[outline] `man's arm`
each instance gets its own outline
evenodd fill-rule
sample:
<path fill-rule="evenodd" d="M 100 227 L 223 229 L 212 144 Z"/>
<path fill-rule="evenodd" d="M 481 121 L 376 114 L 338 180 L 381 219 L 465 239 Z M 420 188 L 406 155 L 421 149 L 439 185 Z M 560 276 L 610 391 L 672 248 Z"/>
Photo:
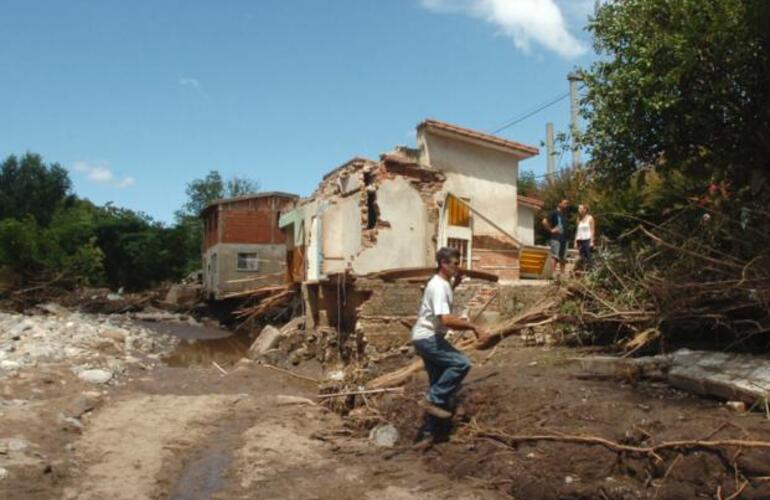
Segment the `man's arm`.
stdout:
<path fill-rule="evenodd" d="M 442 325 L 452 330 L 465 331 L 469 330 L 473 331 L 478 340 L 486 337 L 486 329 L 469 321 L 452 314 L 445 314 L 438 317 Z"/>

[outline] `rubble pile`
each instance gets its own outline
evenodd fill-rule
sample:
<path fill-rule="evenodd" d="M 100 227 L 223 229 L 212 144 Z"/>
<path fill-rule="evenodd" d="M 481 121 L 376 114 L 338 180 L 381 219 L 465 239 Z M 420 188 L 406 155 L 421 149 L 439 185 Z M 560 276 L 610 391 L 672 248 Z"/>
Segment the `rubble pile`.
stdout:
<path fill-rule="evenodd" d="M 41 363 L 64 362 L 73 365 L 73 370 L 83 375 L 83 379 L 106 383 L 127 364 L 153 361 L 176 348 L 179 338 L 158 334 L 136 323 L 132 315 L 94 315 L 71 311 L 59 306 L 49 305 L 42 307 L 51 314 L 30 316 L 13 313 L 0 313 L 0 377 L 27 367 L 34 367 Z"/>
<path fill-rule="evenodd" d="M 249 350 L 249 356 L 253 359 L 260 359 L 275 365 L 287 364 L 296 366 L 306 361 L 315 360 L 328 369 L 339 365 L 361 360 L 365 349 L 362 336 L 355 334 L 349 334 L 330 327 L 319 327 L 307 330 L 305 318 L 301 316 L 294 319 L 279 329 L 269 325 L 262 329 Z"/>

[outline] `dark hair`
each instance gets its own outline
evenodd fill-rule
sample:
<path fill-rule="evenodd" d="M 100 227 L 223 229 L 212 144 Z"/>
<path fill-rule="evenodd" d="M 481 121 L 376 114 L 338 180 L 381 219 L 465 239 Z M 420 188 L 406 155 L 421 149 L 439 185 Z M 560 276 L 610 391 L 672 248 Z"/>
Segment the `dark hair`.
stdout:
<path fill-rule="evenodd" d="M 439 268 L 441 263 L 449 260 L 454 258 L 455 259 L 460 260 L 460 253 L 458 249 L 450 247 L 442 247 L 437 251 L 436 256 L 436 263 Z"/>

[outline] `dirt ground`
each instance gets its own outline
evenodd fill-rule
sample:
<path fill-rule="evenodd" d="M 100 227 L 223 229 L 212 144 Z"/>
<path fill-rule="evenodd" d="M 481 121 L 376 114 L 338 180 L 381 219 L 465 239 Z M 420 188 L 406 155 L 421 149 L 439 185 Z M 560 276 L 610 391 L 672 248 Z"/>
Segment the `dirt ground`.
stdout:
<path fill-rule="evenodd" d="M 601 446 L 559 442 L 534 441 L 511 446 L 493 439 L 474 437 L 474 428 L 512 435 L 562 434 L 600 437 L 624 444 L 643 446 L 667 441 L 709 439 L 770 440 L 770 421 L 762 413 L 736 414 L 720 402 L 686 394 L 661 383 L 628 379 L 600 379 L 583 377 L 572 358 L 585 354 L 574 349 L 521 347 L 505 342 L 488 362 L 483 363 L 489 352 L 481 353 L 464 389 L 456 426 L 449 442 L 424 454 L 423 464 L 436 472 L 468 479 L 514 498 L 624 499 L 653 498 L 667 499 L 728 498 L 743 487 L 742 493 L 731 498 L 770 498 L 770 451 L 729 448 L 719 451 L 704 449 L 659 452 L 659 458 L 615 452 Z M 408 384 L 406 396 L 408 404 L 393 398 L 384 415 L 408 436 L 415 436 L 414 420 L 420 415 L 411 409 L 424 390 L 425 380 L 421 379 Z"/>
<path fill-rule="evenodd" d="M 630 380 L 583 379 L 569 358 L 584 354 L 576 350 L 521 347 L 509 338 L 488 362 L 481 352 L 463 390 L 462 403 L 450 440 L 422 453 L 410 449 L 421 417 L 415 406 L 426 381 L 420 376 L 407 386 L 405 395 L 388 395 L 376 401 L 384 418 L 398 427 L 402 438 L 395 449 L 377 448 L 343 418 L 317 405 L 284 397 L 315 398 L 316 385 L 251 363 L 236 363 L 239 344 L 230 342 L 227 348 L 189 349 L 172 358 L 173 365 L 146 370 L 132 366 L 122 385 L 97 387 L 82 381 L 63 365 L 42 366 L 2 381 L 0 388 L 0 464 L 8 473 L 0 482 L 0 498 L 21 499 L 166 499 L 238 499 L 242 498 L 357 499 L 630 498 L 728 498 L 749 479 L 739 498 L 770 498 L 770 453 L 747 450 L 660 452 L 660 459 L 616 453 L 600 446 L 552 442 L 532 442 L 512 447 L 488 438 L 474 437 L 471 428 L 493 429 L 510 434 L 558 433 L 592 435 L 634 445 L 686 438 L 734 438 L 770 440 L 770 422 L 760 414 L 737 415 L 718 402 L 688 395 L 659 384 Z M 224 353 L 217 361 L 229 372 L 225 376 L 209 363 L 215 353 Z M 312 367 L 298 367 L 312 375 Z"/>

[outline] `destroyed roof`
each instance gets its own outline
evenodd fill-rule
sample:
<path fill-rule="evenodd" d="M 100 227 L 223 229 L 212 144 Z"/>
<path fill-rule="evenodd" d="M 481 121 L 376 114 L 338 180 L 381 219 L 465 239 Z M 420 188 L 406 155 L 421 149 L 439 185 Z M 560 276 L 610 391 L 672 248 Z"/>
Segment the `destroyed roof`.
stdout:
<path fill-rule="evenodd" d="M 517 195 L 517 202 L 520 204 L 535 208 L 541 208 L 544 206 L 544 202 L 537 198 L 526 196 L 521 195 Z"/>
<path fill-rule="evenodd" d="M 353 164 L 357 163 L 370 164 L 374 164 L 374 161 L 364 157 L 359 156 L 355 156 L 327 173 L 323 177 L 324 180 L 332 176 L 339 171 Z"/>
<path fill-rule="evenodd" d="M 282 198 L 298 199 L 299 195 L 283 192 L 271 191 L 269 192 L 261 192 L 248 194 L 235 197 L 217 199 L 207 204 L 201 211 L 201 214 L 212 207 L 222 204 L 247 200 L 252 199 L 273 197 Z"/>
<path fill-rule="evenodd" d="M 468 139 L 487 143 L 515 152 L 521 157 L 526 158 L 540 154 L 538 148 L 502 138 L 492 135 L 433 119 L 426 119 L 417 126 L 418 131 L 424 128 L 431 129 Z"/>

